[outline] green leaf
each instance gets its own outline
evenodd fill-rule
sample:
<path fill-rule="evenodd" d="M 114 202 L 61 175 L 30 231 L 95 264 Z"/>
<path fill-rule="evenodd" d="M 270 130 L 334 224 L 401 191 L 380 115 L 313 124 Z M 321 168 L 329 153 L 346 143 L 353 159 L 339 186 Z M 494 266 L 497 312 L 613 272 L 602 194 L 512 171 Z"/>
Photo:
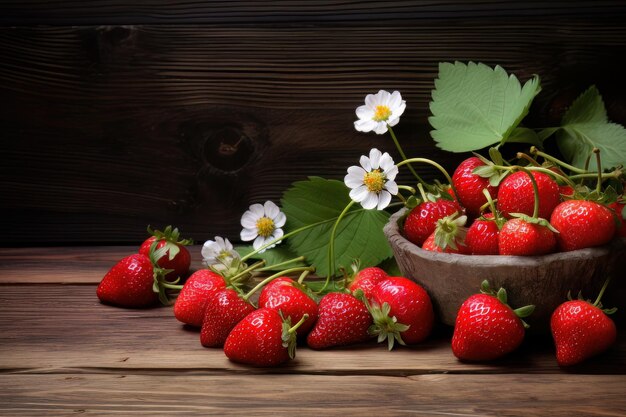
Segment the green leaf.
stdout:
<path fill-rule="evenodd" d="M 291 250 L 307 259 L 316 269 L 317 274 L 323 276 L 328 273 L 328 247 L 331 231 L 335 221 L 350 201 L 348 188 L 341 181 L 312 177 L 307 180 L 296 182 L 284 194 L 280 204 L 287 217 L 286 232 L 319 222 L 325 222 L 295 235 L 287 240 Z M 388 212 L 375 210 L 366 210 L 356 205 L 350 209 L 337 228 L 335 240 L 336 269 L 332 274 L 337 275 L 341 267 L 348 269 L 355 259 L 359 259 L 362 267 L 373 266 L 392 255 L 391 250 L 382 230 L 389 217 Z"/>
<path fill-rule="evenodd" d="M 432 115 L 428 120 L 434 129 L 431 134 L 439 147 L 447 151 L 458 152 L 477 150 L 498 143 L 504 143 L 527 113 L 533 99 L 540 90 L 540 79 L 536 76 L 526 82 L 523 87 L 514 75 L 508 75 L 502 67 L 497 66 L 493 69 L 483 64 L 454 62 L 456 63 L 440 63 L 438 79 L 436 78 L 430 108 Z"/>
<path fill-rule="evenodd" d="M 265 267 L 285 262 L 298 257 L 298 255 L 294 253 L 286 246 L 282 245 L 267 250 L 262 253 L 258 253 L 250 257 L 253 259 L 266 261 Z M 305 262 L 297 262 L 289 263 L 287 266 L 267 269 L 267 271 L 280 271 L 289 268 L 302 266 L 306 266 Z M 242 257 L 254 251 L 253 246 L 239 246 L 234 248 Z"/>
<path fill-rule="evenodd" d="M 522 127 L 517 127 L 512 131 L 510 135 L 506 140 L 506 142 L 526 143 L 534 145 L 539 148 L 543 148 L 543 143 L 539 135 L 533 130 L 528 128 Z"/>
<path fill-rule="evenodd" d="M 575 100 L 563 117 L 561 129 L 557 133 L 557 143 L 563 156 L 575 166 L 583 168 L 594 147 L 599 148 L 603 168 L 615 167 L 619 165 L 626 165 L 626 130 L 622 125 L 612 123 L 608 120 L 603 100 L 595 86 L 591 86 Z M 597 170 L 596 158 L 592 156 L 589 165 L 589 170 Z"/>
<path fill-rule="evenodd" d="M 382 269 L 390 276 L 403 276 L 403 274 L 398 265 L 396 259 L 392 256 L 379 264 L 378 267 Z"/>

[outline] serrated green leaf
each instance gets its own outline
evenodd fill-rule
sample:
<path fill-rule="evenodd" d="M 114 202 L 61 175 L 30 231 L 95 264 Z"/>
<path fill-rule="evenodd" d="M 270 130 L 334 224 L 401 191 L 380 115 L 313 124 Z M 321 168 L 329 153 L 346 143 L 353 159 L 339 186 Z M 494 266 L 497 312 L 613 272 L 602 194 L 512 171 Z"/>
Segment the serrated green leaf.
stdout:
<path fill-rule="evenodd" d="M 591 86 L 575 100 L 562 119 L 562 127 L 557 133 L 557 143 L 563 156 L 575 166 L 583 168 L 594 147 L 599 148 L 603 168 L 615 167 L 619 165 L 626 165 L 626 129 L 621 125 L 612 123 L 608 120 L 603 100 L 595 86 Z M 589 170 L 597 170 L 596 158 L 592 157 L 589 164 Z"/>
<path fill-rule="evenodd" d="M 277 264 L 288 261 L 299 256 L 293 252 L 286 246 L 282 245 L 267 250 L 262 253 L 258 253 L 252 256 L 251 259 L 266 260 L 265 268 Z M 294 262 L 285 267 L 269 268 L 265 269 L 268 271 L 278 271 L 290 268 L 302 266 L 306 266 L 305 262 Z M 245 256 L 254 250 L 252 246 L 239 246 L 234 248 L 241 256 Z"/>
<path fill-rule="evenodd" d="M 526 82 L 523 87 L 514 75 L 508 75 L 502 67 L 498 66 L 492 69 L 483 63 L 440 63 L 438 77 L 435 81 L 430 108 L 432 115 L 428 120 L 434 129 L 431 133 L 439 148 L 454 152 L 463 152 L 481 149 L 487 146 L 505 142 L 527 113 L 533 99 L 540 90 L 539 78 L 536 76 Z"/>
<path fill-rule="evenodd" d="M 316 269 L 317 274 L 323 276 L 328 273 L 328 245 L 334 222 L 350 201 L 348 188 L 340 181 L 310 176 L 309 180 L 296 182 L 284 194 L 280 203 L 287 218 L 286 230 L 291 231 L 315 223 L 326 221 L 327 222 L 301 232 L 288 239 L 289 246 L 292 251 L 305 257 Z M 391 256 L 392 252 L 382 230 L 389 218 L 389 214 L 383 211 L 363 209 L 355 205 L 348 212 L 337 228 L 335 239 L 336 270 L 332 274 L 337 275 L 342 267 L 348 269 L 355 259 L 359 259 L 362 267 L 373 266 Z"/>
<path fill-rule="evenodd" d="M 534 130 L 528 128 L 520 127 L 516 127 L 512 132 L 505 142 L 526 143 L 534 145 L 539 148 L 543 148 L 543 143 L 540 137 Z"/>

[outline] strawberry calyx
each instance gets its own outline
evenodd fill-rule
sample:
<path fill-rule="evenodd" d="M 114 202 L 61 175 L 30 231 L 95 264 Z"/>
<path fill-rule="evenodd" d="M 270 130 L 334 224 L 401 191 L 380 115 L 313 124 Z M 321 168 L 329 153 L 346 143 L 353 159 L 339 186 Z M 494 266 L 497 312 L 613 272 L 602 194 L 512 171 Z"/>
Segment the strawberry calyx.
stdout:
<path fill-rule="evenodd" d="M 401 345 L 406 345 L 401 336 L 401 333 L 407 331 L 410 326 L 402 323 L 398 323 L 396 316 L 390 316 L 391 308 L 389 304 L 385 302 L 382 306 L 375 304 L 371 304 L 361 289 L 357 289 L 353 295 L 364 303 L 371 315 L 374 323 L 368 329 L 368 333 L 372 336 L 377 336 L 377 342 L 381 343 L 386 340 L 388 344 L 388 351 L 392 350 L 396 341 Z"/>
<path fill-rule="evenodd" d="M 609 315 L 614 314 L 618 310 L 617 307 L 609 308 L 603 308 L 601 301 L 601 299 L 611 279 L 610 275 L 605 281 L 595 301 L 593 302 L 589 299 L 585 299 L 582 294 L 582 290 L 578 292 L 577 299 L 581 301 L 587 302 L 593 306 L 598 308 L 606 314 Z M 568 300 L 573 301 L 571 296 L 571 292 L 568 291 Z"/>
<path fill-rule="evenodd" d="M 164 305 L 171 305 L 172 302 L 167 293 L 167 289 L 180 291 L 183 286 L 181 285 L 175 285 L 179 282 L 180 278 L 178 278 L 174 281 L 171 282 L 166 280 L 165 276 L 174 269 L 167 269 L 159 267 L 158 264 L 159 259 L 166 255 L 168 250 L 166 246 L 156 249 L 159 240 L 156 240 L 150 245 L 149 258 L 153 268 L 153 291 L 158 294 L 159 301 Z"/>
<path fill-rule="evenodd" d="M 499 231 L 503 226 L 507 220 L 501 213 L 496 207 L 495 202 L 497 201 L 492 198 L 487 188 L 481 190 L 487 201 L 480 209 L 481 215 L 478 220 L 487 221 L 493 221 L 497 226 Z M 492 216 L 488 217 L 486 214 L 482 214 L 487 207 L 489 207 Z"/>
<path fill-rule="evenodd" d="M 557 229 L 552 226 L 548 220 L 542 218 L 529 216 L 523 213 L 510 213 L 509 215 L 514 218 L 518 218 L 528 223 L 535 224 L 546 227 L 555 233 L 560 233 Z"/>
<path fill-rule="evenodd" d="M 282 334 L 281 338 L 283 347 L 287 348 L 290 359 L 294 359 L 296 355 L 297 339 L 297 335 L 296 330 L 310 317 L 306 312 L 296 324 L 292 326 L 290 317 L 285 318 L 282 313 L 282 311 L 279 311 L 282 321 Z"/>
<path fill-rule="evenodd" d="M 435 245 L 444 250 L 449 247 L 455 250 L 459 249 L 457 243 L 465 241 L 465 237 L 467 233 L 467 228 L 465 226 L 468 216 L 462 215 L 458 212 L 438 220 L 435 230 Z"/>
<path fill-rule="evenodd" d="M 495 297 L 504 305 L 512 309 L 515 314 L 520 320 L 522 324 L 526 329 L 530 327 L 523 319 L 529 316 L 533 313 L 535 309 L 535 305 L 529 305 L 514 309 L 508 304 L 508 297 L 507 293 L 505 289 L 501 287 L 497 292 L 492 289 L 491 288 L 488 280 L 484 280 L 481 284 L 480 292 L 483 294 L 490 295 Z"/>
<path fill-rule="evenodd" d="M 500 183 L 510 172 L 501 168 L 505 163 L 501 153 L 495 148 L 493 147 L 489 149 L 489 153 L 491 160 L 477 153 L 473 153 L 484 165 L 475 168 L 472 173 L 483 178 L 487 178 L 491 186 L 495 187 L 499 186 Z"/>
<path fill-rule="evenodd" d="M 193 239 L 180 239 L 180 233 L 178 228 L 174 228 L 170 225 L 166 226 L 163 231 L 159 230 L 152 229 L 150 225 L 147 225 L 147 230 L 150 235 L 155 237 L 155 241 L 164 241 L 165 243 L 164 247 L 169 251 L 169 260 L 173 260 L 180 251 L 179 246 L 187 246 L 193 244 Z"/>

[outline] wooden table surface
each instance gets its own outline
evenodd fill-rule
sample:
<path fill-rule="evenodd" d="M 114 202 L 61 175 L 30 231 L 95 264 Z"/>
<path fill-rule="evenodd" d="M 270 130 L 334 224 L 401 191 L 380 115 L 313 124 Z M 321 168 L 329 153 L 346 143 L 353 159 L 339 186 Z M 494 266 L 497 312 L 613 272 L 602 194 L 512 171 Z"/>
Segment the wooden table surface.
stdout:
<path fill-rule="evenodd" d="M 318 415 L 429 415 L 622 416 L 626 415 L 626 339 L 621 331 L 617 345 L 608 352 L 574 369 L 561 370 L 556 364 L 550 338 L 527 338 L 519 351 L 499 361 L 488 364 L 467 364 L 457 361 L 450 351 L 450 329 L 440 327 L 429 340 L 418 346 L 387 351 L 385 345 L 365 344 L 354 347 L 322 351 L 300 348 L 296 359 L 284 366 L 270 369 L 251 368 L 229 362 L 221 350 L 202 348 L 197 331 L 183 327 L 173 316 L 171 308 L 166 307 L 141 310 L 127 310 L 100 304 L 95 294 L 96 285 L 113 263 L 136 248 L 117 247 L 40 248 L 0 249 L 0 416 L 81 414 L 102 415 Z"/>

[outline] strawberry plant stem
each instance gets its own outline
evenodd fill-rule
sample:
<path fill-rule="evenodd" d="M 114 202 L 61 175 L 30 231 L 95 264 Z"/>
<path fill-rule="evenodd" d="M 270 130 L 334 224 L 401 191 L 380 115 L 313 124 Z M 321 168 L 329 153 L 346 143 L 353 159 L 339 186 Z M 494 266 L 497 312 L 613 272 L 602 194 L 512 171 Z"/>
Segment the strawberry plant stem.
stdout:
<path fill-rule="evenodd" d="M 609 276 L 605 281 L 593 305 L 597 307 L 600 303 L 602 297 L 611 279 L 611 276 Z"/>
<path fill-rule="evenodd" d="M 597 193 L 601 193 L 601 187 L 603 179 L 602 178 L 601 159 L 600 155 L 600 151 L 598 148 L 594 148 L 592 152 L 596 155 L 597 167 L 597 173 L 598 177 L 597 178 L 596 191 Z"/>
<path fill-rule="evenodd" d="M 353 200 L 351 200 L 340 214 L 336 220 L 331 231 L 329 243 L 328 248 L 328 271 L 326 281 L 320 292 L 323 292 L 326 288 L 330 281 L 331 276 L 333 276 L 335 267 L 334 250 L 334 243 L 336 231 L 339 224 L 341 220 L 356 202 Z"/>
<path fill-rule="evenodd" d="M 573 175 L 569 177 L 572 180 L 592 178 L 600 178 L 601 176 L 603 182 L 605 179 L 614 178 L 618 178 L 622 175 L 622 171 L 618 169 L 608 173 L 601 173 L 597 172 L 582 174 Z"/>
<path fill-rule="evenodd" d="M 308 270 L 304 271 L 303 271 L 297 281 L 300 284 L 302 284 L 304 280 L 312 271 Z"/>
<path fill-rule="evenodd" d="M 309 318 L 309 314 L 305 313 L 297 323 L 291 327 L 288 331 L 289 334 L 291 334 L 295 333 L 300 326 Z"/>
<path fill-rule="evenodd" d="M 264 265 L 266 261 L 262 260 L 240 272 L 234 276 L 230 278 L 229 279 L 230 282 L 237 282 L 238 279 L 253 271 L 257 268 Z"/>
<path fill-rule="evenodd" d="M 538 186 L 534 177 L 529 169 L 525 167 L 517 166 L 512 168 L 514 168 L 518 170 L 526 173 L 529 177 L 533 188 L 534 196 L 534 204 L 533 213 L 532 217 L 536 219 L 539 213 L 539 193 Z"/>
<path fill-rule="evenodd" d="M 447 171 L 439 164 L 431 160 L 424 158 L 411 158 L 409 159 L 405 159 L 397 164 L 398 167 L 409 164 L 413 162 L 420 163 L 426 163 L 431 165 L 437 168 L 441 172 L 442 172 L 446 179 L 450 185 L 456 197 L 458 195 L 455 188 L 451 178 Z"/>
<path fill-rule="evenodd" d="M 273 280 L 277 278 L 294 272 L 309 271 L 314 271 L 314 267 L 299 267 L 297 268 L 293 268 L 282 271 L 272 275 L 268 277 L 263 280 L 252 289 L 248 293 L 242 297 L 244 301 L 248 301 L 249 298 L 260 289 Z"/>
<path fill-rule="evenodd" d="M 388 124 L 388 129 L 391 136 L 401 157 L 406 161 L 407 157 L 402 148 L 392 128 Z M 408 167 L 411 172 L 420 183 L 425 183 L 425 181 L 421 178 L 410 164 L 408 164 Z"/>
<path fill-rule="evenodd" d="M 290 264 L 296 262 L 302 261 L 306 258 L 304 256 L 300 256 L 286 261 L 271 265 L 265 266 L 257 270 L 257 272 L 262 272 L 275 269 L 277 267 L 278 267 Z"/>
<path fill-rule="evenodd" d="M 566 163 L 546 153 L 540 151 L 533 145 L 530 150 L 533 155 L 540 156 L 546 160 L 550 161 L 572 172 L 580 174 L 586 173 L 586 171 Z"/>

